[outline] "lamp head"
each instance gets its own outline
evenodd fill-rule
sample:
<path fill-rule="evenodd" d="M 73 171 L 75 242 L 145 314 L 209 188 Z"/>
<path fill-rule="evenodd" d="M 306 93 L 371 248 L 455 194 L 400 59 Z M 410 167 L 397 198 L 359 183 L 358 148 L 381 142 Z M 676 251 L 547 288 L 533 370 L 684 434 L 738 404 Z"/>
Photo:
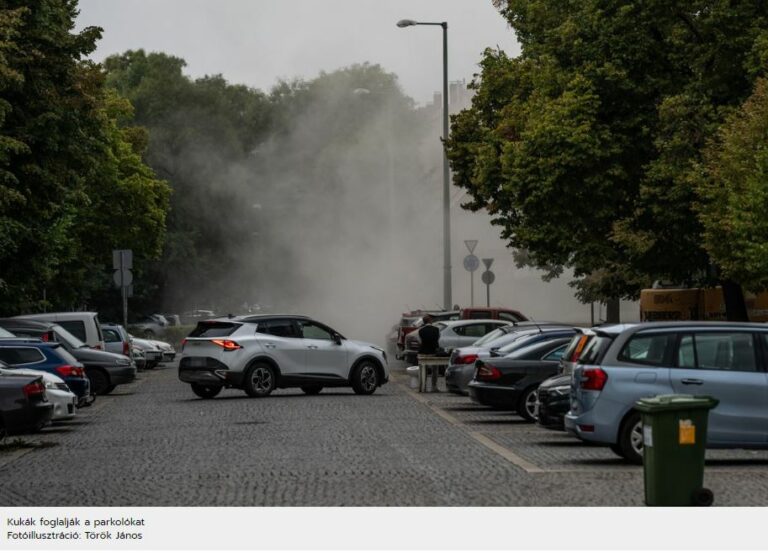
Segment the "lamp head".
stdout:
<path fill-rule="evenodd" d="M 397 22 L 397 26 L 401 28 L 417 25 L 417 21 L 407 19 L 403 19 Z"/>

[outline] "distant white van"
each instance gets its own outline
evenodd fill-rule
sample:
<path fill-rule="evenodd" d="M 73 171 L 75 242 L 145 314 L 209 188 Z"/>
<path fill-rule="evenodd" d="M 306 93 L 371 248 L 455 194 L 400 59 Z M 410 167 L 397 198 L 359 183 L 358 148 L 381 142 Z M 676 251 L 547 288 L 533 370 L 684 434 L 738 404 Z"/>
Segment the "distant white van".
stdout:
<path fill-rule="evenodd" d="M 19 318 L 53 322 L 59 325 L 72 334 L 91 347 L 105 351 L 105 342 L 98 318 L 97 312 L 55 312 L 51 313 L 25 314 L 14 318 Z"/>

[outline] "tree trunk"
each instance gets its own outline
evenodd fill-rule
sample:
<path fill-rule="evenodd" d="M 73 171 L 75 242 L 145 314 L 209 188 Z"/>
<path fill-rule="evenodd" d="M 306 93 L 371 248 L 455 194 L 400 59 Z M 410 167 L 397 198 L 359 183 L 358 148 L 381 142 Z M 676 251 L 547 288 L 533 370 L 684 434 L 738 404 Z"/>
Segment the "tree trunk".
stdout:
<path fill-rule="evenodd" d="M 620 299 L 610 299 L 606 301 L 606 323 L 620 323 Z"/>
<path fill-rule="evenodd" d="M 726 317 L 728 321 L 748 322 L 749 320 L 742 288 L 740 284 L 731 280 L 722 280 L 721 284 L 726 310 Z"/>

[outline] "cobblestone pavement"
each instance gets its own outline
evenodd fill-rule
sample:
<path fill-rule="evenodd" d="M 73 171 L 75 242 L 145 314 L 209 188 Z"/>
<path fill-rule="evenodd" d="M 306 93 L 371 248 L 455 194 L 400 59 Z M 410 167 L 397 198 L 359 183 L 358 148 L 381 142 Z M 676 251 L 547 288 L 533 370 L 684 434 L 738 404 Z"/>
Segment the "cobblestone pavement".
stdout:
<path fill-rule="evenodd" d="M 516 415 L 476 407 L 469 399 L 449 394 L 416 394 L 408 388 L 405 376 L 396 372 L 392 381 L 372 396 L 357 396 L 347 389 L 326 390 L 314 397 L 292 390 L 279 391 L 266 399 L 251 399 L 238 390 L 225 391 L 215 400 L 199 400 L 177 379 L 174 365 L 142 374 L 137 382 L 120 388 L 78 415 L 77 419 L 24 438 L 29 448 L 0 451 L 0 506 L 116 505 L 121 506 L 154 505 L 195 506 L 359 505 L 424 506 L 643 505 L 643 469 L 625 464 L 606 448 L 585 446 L 563 433 L 548 431 L 522 422 Z M 716 505 L 768 505 L 768 453 L 745 451 L 710 452 L 704 484 L 715 492 Z"/>

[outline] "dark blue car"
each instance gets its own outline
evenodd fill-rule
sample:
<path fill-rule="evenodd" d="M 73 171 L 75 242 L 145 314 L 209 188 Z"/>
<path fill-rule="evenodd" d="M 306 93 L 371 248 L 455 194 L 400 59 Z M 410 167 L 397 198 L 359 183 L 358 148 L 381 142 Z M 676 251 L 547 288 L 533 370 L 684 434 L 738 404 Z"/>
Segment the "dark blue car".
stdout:
<path fill-rule="evenodd" d="M 33 369 L 48 372 L 62 378 L 78 399 L 78 407 L 89 405 L 94 401 L 90 389 L 90 383 L 81 364 L 57 342 L 45 342 L 35 339 L 18 339 L 6 339 L 0 340 L 0 360 L 12 367 Z"/>

